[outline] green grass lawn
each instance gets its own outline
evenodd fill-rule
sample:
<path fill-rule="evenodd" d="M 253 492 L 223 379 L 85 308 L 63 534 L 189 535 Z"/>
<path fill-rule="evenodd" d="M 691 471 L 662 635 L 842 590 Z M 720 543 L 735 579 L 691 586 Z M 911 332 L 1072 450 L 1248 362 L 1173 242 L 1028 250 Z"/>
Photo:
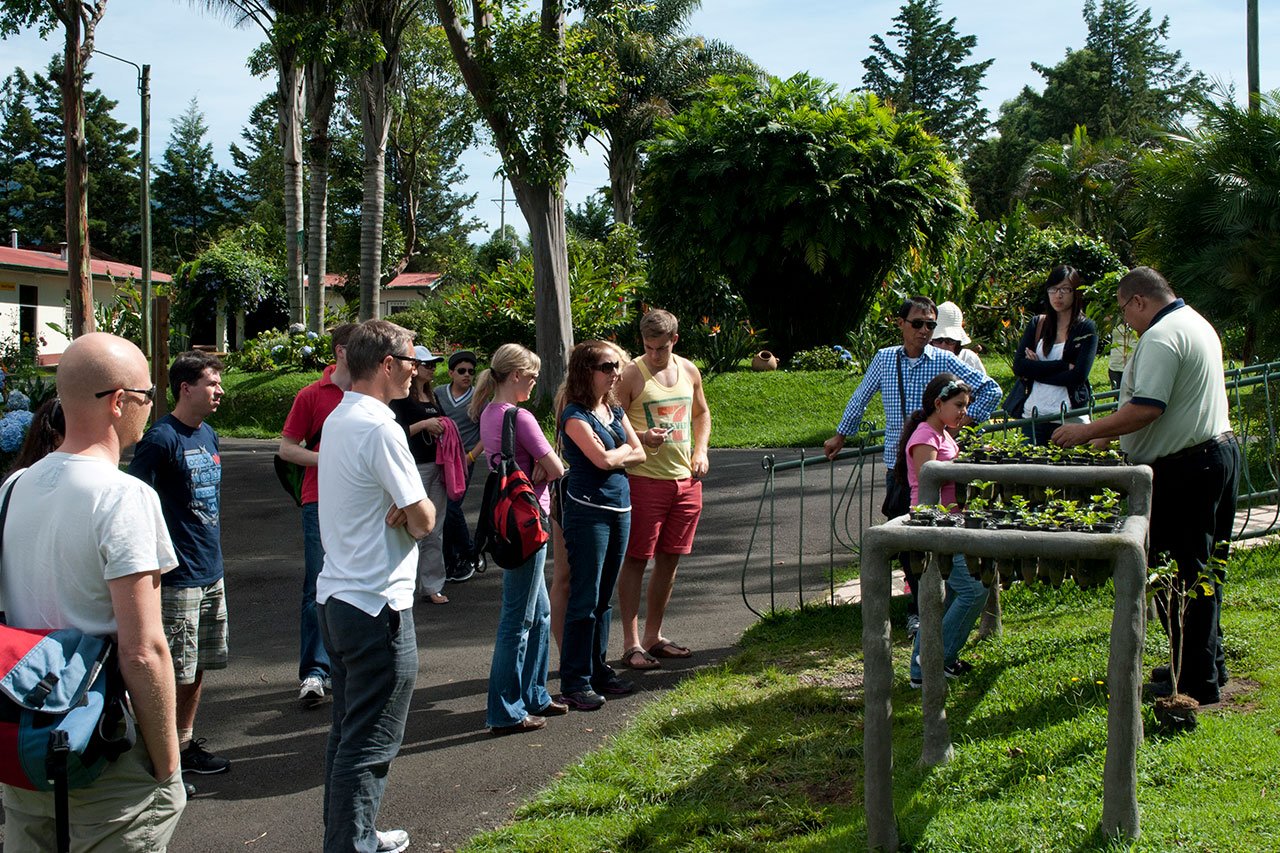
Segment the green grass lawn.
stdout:
<path fill-rule="evenodd" d="M 1109 588 L 1083 592 L 1069 583 L 1061 590 L 1017 584 L 1005 596 L 1005 633 L 966 650 L 977 670 L 952 686 L 947 711 L 957 755 L 947 766 L 921 769 L 919 693 L 906 686 L 906 637 L 896 633 L 895 799 L 903 848 L 919 851 L 1280 850 L 1280 810 L 1274 801 L 1280 788 L 1280 647 L 1270 640 L 1280 628 L 1274 590 L 1280 570 L 1280 547 L 1240 551 L 1229 567 L 1223 618 L 1229 666 L 1237 683 L 1251 685 L 1221 710 L 1202 713 L 1197 731 L 1176 737 L 1156 733 L 1149 706 L 1143 707 L 1147 734 L 1138 757 L 1142 837 L 1132 846 L 1097 837 L 1106 733 L 1106 661 L 1111 599 Z M 860 610 L 820 606 L 767 618 L 745 633 L 738 653 L 727 665 L 692 676 L 669 694 L 647 705 L 625 731 L 566 771 L 551 787 L 520 808 L 512 825 L 474 838 L 468 851 L 853 851 L 866 848 L 862 804 Z M 1164 635 L 1154 626 L 1147 639 L 1146 667 L 1165 661 Z"/>

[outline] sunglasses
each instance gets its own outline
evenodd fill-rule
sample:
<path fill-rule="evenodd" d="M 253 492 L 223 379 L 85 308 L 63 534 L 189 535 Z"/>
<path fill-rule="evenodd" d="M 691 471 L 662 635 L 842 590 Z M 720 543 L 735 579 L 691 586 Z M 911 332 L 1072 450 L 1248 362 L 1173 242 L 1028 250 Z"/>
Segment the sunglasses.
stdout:
<path fill-rule="evenodd" d="M 152 385 L 149 389 L 138 389 L 125 387 L 109 389 L 95 393 L 94 397 L 100 399 L 119 391 L 124 391 L 143 395 L 149 402 L 153 402 L 155 397 L 156 390 L 156 386 Z"/>
<path fill-rule="evenodd" d="M 610 362 L 605 362 L 594 365 L 593 369 L 602 373 L 612 373 L 620 370 L 620 363 L 617 361 L 612 361 Z"/>
<path fill-rule="evenodd" d="M 933 320 L 926 320 L 921 318 L 917 318 L 912 320 L 906 321 L 913 329 L 917 330 L 926 327 L 930 330 L 934 330 L 938 325 L 937 321 Z"/>
<path fill-rule="evenodd" d="M 456 367 L 452 371 L 460 375 L 473 375 L 477 370 L 473 367 Z"/>

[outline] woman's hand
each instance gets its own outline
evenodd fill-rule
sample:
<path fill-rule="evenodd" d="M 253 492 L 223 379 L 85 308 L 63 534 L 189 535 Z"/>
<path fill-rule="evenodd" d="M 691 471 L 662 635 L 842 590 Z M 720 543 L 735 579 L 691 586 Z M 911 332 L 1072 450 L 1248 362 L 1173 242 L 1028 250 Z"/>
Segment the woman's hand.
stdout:
<path fill-rule="evenodd" d="M 419 431 L 427 431 L 430 435 L 437 437 L 444 433 L 444 426 L 440 417 L 422 420 L 418 423 Z"/>
<path fill-rule="evenodd" d="M 1029 348 L 1024 348 L 1024 353 L 1026 358 L 1032 361 L 1038 361 L 1038 357 L 1035 351 Z"/>

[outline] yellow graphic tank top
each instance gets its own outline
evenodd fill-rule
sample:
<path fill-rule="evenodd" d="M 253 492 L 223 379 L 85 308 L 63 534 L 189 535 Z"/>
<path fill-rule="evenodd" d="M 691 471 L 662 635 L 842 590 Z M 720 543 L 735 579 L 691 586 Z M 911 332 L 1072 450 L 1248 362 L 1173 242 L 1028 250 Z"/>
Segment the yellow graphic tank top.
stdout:
<path fill-rule="evenodd" d="M 675 385 L 668 387 L 657 381 L 642 359 L 637 359 L 636 364 L 644 381 L 642 392 L 631 403 L 626 412 L 634 430 L 641 432 L 655 426 L 670 428 L 665 441 L 655 452 L 649 452 L 644 462 L 628 470 L 633 474 L 663 480 L 678 480 L 691 478 L 691 412 L 693 397 L 693 383 L 678 359 L 676 363 L 678 372 Z"/>

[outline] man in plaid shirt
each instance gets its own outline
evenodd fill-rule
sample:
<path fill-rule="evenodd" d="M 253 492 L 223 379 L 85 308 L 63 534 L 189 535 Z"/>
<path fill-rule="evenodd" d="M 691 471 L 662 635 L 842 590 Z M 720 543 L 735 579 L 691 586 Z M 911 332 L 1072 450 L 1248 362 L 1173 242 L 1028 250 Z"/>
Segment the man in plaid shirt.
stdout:
<path fill-rule="evenodd" d="M 881 393 L 885 414 L 884 462 L 886 467 L 886 483 L 892 477 L 901 430 L 906 416 L 921 406 L 924 389 L 932 379 L 944 372 L 952 373 L 975 391 L 968 410 L 971 421 L 985 420 L 1000 402 L 1001 390 L 994 380 L 972 369 L 950 353 L 928 345 L 936 327 L 937 308 L 931 299 L 921 296 L 913 296 L 903 302 L 898 311 L 896 322 L 902 333 L 903 345 L 882 348 L 873 358 L 862 381 L 850 399 L 835 435 L 824 443 L 824 454 L 832 461 L 845 445 L 846 437 L 856 433 L 866 408 L 875 392 Z M 905 401 L 899 391 L 898 372 L 900 366 Z"/>

